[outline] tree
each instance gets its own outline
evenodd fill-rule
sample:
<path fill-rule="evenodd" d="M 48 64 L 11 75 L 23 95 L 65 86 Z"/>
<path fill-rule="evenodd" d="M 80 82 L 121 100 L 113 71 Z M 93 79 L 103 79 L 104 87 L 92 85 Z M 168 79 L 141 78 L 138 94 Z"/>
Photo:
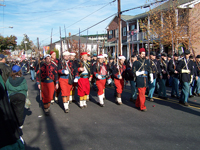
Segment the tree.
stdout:
<path fill-rule="evenodd" d="M 20 49 L 28 50 L 33 48 L 32 47 L 35 45 L 33 43 L 25 33 L 24 36 L 24 37 L 22 41 L 21 42 Z"/>
<path fill-rule="evenodd" d="M 164 45 L 164 46 L 169 48 L 171 50 L 170 51 L 175 49 L 175 47 L 177 51 L 177 44 L 178 46 L 180 42 L 181 43 L 187 48 L 188 48 L 189 41 L 189 37 L 188 26 L 189 28 L 188 20 L 189 10 L 187 9 L 179 9 L 177 8 L 178 4 L 178 0 L 170 0 L 164 4 L 153 9 L 148 12 L 148 17 L 143 20 L 140 21 L 140 27 L 142 28 L 143 32 L 146 32 L 146 36 L 147 36 L 149 41 L 152 41 L 154 47 L 160 47 L 160 45 Z"/>
<path fill-rule="evenodd" d="M 0 36 L 0 52 L 2 52 L 4 50 L 10 49 L 14 50 L 17 45 L 17 40 L 16 42 L 17 38 L 18 37 L 11 35 L 10 37 L 6 37 Z"/>
<path fill-rule="evenodd" d="M 70 50 L 71 52 L 75 52 L 76 54 L 76 58 L 80 57 L 79 56 L 79 52 L 81 53 L 82 52 L 86 52 L 84 51 L 89 52 L 89 50 L 86 50 L 86 48 L 84 44 L 80 44 L 80 51 L 79 50 L 79 42 L 75 40 L 71 40 L 73 41 L 69 40 Z"/>

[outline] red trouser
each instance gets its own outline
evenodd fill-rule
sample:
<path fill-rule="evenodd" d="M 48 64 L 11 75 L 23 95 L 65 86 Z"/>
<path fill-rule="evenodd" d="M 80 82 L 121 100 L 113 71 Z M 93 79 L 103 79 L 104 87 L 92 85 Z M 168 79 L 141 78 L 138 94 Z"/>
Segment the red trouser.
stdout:
<path fill-rule="evenodd" d="M 61 90 L 62 96 L 70 96 L 70 92 L 72 89 L 73 85 L 68 84 L 68 79 L 66 79 L 60 78 L 59 81 Z"/>
<path fill-rule="evenodd" d="M 87 78 L 80 78 L 78 81 L 78 94 L 81 98 L 82 97 L 85 95 L 89 95 L 90 91 L 90 86 L 89 79 Z"/>
<path fill-rule="evenodd" d="M 116 90 L 118 94 L 122 94 L 122 93 L 124 86 L 124 79 L 115 79 L 114 77 L 114 81 L 116 88 Z"/>
<path fill-rule="evenodd" d="M 53 99 L 54 91 L 54 82 L 47 83 L 43 82 L 41 82 L 41 88 L 42 92 L 41 90 L 42 96 L 42 100 L 44 104 L 47 103 L 48 103 Z"/>
<path fill-rule="evenodd" d="M 105 89 L 106 79 L 101 80 L 97 79 L 96 82 L 96 84 L 98 89 L 98 93 L 96 94 L 101 95 L 105 92 L 103 90 Z"/>
<path fill-rule="evenodd" d="M 146 87 L 142 87 L 144 88 L 138 88 L 138 96 L 135 103 L 136 107 L 139 107 L 141 111 L 142 110 L 146 109 L 145 103 L 146 97 L 145 98 Z"/>

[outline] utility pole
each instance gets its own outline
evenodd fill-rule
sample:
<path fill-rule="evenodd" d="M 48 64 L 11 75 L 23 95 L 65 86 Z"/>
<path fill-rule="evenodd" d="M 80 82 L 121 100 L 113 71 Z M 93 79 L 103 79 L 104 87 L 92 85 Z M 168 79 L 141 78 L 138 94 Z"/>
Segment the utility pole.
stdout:
<path fill-rule="evenodd" d="M 51 35 L 50 46 L 50 50 L 51 52 L 52 44 L 52 37 L 53 27 L 51 31 Z"/>
<path fill-rule="evenodd" d="M 122 55 L 121 42 L 121 4 L 120 0 L 118 0 L 118 28 L 119 26 L 118 33 L 118 41 L 119 39 L 118 44 L 119 54 Z"/>

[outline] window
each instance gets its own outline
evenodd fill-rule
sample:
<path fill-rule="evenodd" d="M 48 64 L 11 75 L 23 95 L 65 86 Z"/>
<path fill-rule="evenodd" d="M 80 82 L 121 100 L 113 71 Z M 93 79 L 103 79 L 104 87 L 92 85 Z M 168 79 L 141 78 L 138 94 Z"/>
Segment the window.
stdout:
<path fill-rule="evenodd" d="M 126 36 L 127 30 L 126 32 L 126 27 L 123 27 L 123 36 Z"/>
<path fill-rule="evenodd" d="M 112 30 L 110 30 L 109 33 L 109 39 L 111 39 L 113 34 Z"/>
<path fill-rule="evenodd" d="M 118 29 L 116 29 L 115 32 L 115 37 L 118 38 Z"/>
<path fill-rule="evenodd" d="M 131 25 L 131 30 L 134 30 L 135 29 L 135 25 Z"/>

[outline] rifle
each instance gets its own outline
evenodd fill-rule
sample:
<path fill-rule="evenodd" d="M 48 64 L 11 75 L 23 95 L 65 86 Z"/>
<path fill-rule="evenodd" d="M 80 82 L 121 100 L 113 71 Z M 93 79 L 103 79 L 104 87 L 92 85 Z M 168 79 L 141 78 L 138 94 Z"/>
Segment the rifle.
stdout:
<path fill-rule="evenodd" d="M 51 31 L 51 35 L 50 46 L 50 50 L 51 52 L 52 42 L 52 37 L 53 27 Z M 32 56 L 32 53 L 31 54 Z"/>
<path fill-rule="evenodd" d="M 193 55 L 195 58 L 196 64 L 198 69 L 200 70 L 199 66 L 198 65 L 197 59 L 193 48 L 192 48 L 191 39 L 190 41 L 191 37 L 191 33 L 190 31 L 190 36 L 189 40 L 190 46 L 192 50 L 193 54 Z"/>
<path fill-rule="evenodd" d="M 97 57 L 98 55 L 98 47 L 99 49 L 98 42 L 98 31 L 97 34 Z"/>
<path fill-rule="evenodd" d="M 88 29 L 87 31 L 87 36 L 86 47 L 85 52 L 87 52 L 87 48 L 88 40 Z"/>
<path fill-rule="evenodd" d="M 80 53 L 81 49 L 80 48 L 81 48 L 80 43 L 81 45 L 80 36 L 80 29 L 79 27 L 79 55 L 80 63 L 80 67 L 83 67 L 83 65 L 81 61 L 81 57 Z"/>
<path fill-rule="evenodd" d="M 105 42 L 105 36 L 104 39 L 102 48 L 101 55 L 103 50 L 104 50 Z"/>
<path fill-rule="evenodd" d="M 187 71 L 188 69 L 188 67 L 185 57 L 183 58 L 186 65 Z M 184 50 L 182 46 L 181 48 L 183 53 L 184 53 Z"/>
<path fill-rule="evenodd" d="M 119 62 L 118 58 L 115 59 L 117 59 L 117 64 L 118 74 L 121 76 L 119 64 Z M 118 45 L 117 57 L 119 56 L 119 52 L 120 50 L 119 46 Z M 117 40 L 117 46 L 118 44 L 118 42 L 121 42 Z"/>
<path fill-rule="evenodd" d="M 174 71 L 176 68 L 174 60 L 174 47 L 173 36 L 173 32 L 171 30 L 172 34 L 172 59 L 174 67 Z"/>
<path fill-rule="evenodd" d="M 117 56 L 116 52 L 117 42 L 115 40 L 115 47 L 114 60 L 114 64 L 116 64 L 116 56 Z"/>
<path fill-rule="evenodd" d="M 132 67 L 132 64 L 131 64 L 131 50 L 130 50 L 130 39 L 128 39 L 128 43 L 129 43 L 128 47 L 129 46 L 128 49 L 129 49 L 129 61 L 130 61 L 130 67 Z M 129 34 L 129 33 L 128 33 Z M 130 36 L 130 35 L 129 36 Z"/>
<path fill-rule="evenodd" d="M 60 46 L 61 44 L 60 53 L 60 60 L 62 60 L 62 44 L 61 31 L 61 27 L 59 28 L 60 30 Z"/>
<path fill-rule="evenodd" d="M 38 59 L 39 67 L 39 76 L 40 90 L 40 100 L 42 100 L 42 93 L 41 95 L 42 91 L 41 80 L 41 72 L 40 59 L 40 51 L 39 54 L 39 61 Z M 39 38 L 37 38 L 37 42 L 38 52 L 39 50 Z"/>
<path fill-rule="evenodd" d="M 67 44 L 67 48 L 70 53 L 71 51 L 69 48 L 69 43 L 67 39 L 66 33 L 66 29 L 64 24 L 65 36 L 65 44 Z"/>
<path fill-rule="evenodd" d="M 99 48 L 98 43 L 98 31 L 97 34 L 97 57 L 98 55 L 98 46 Z M 99 69 L 98 66 L 99 68 L 99 63 L 97 59 L 97 72 L 99 75 Z"/>

